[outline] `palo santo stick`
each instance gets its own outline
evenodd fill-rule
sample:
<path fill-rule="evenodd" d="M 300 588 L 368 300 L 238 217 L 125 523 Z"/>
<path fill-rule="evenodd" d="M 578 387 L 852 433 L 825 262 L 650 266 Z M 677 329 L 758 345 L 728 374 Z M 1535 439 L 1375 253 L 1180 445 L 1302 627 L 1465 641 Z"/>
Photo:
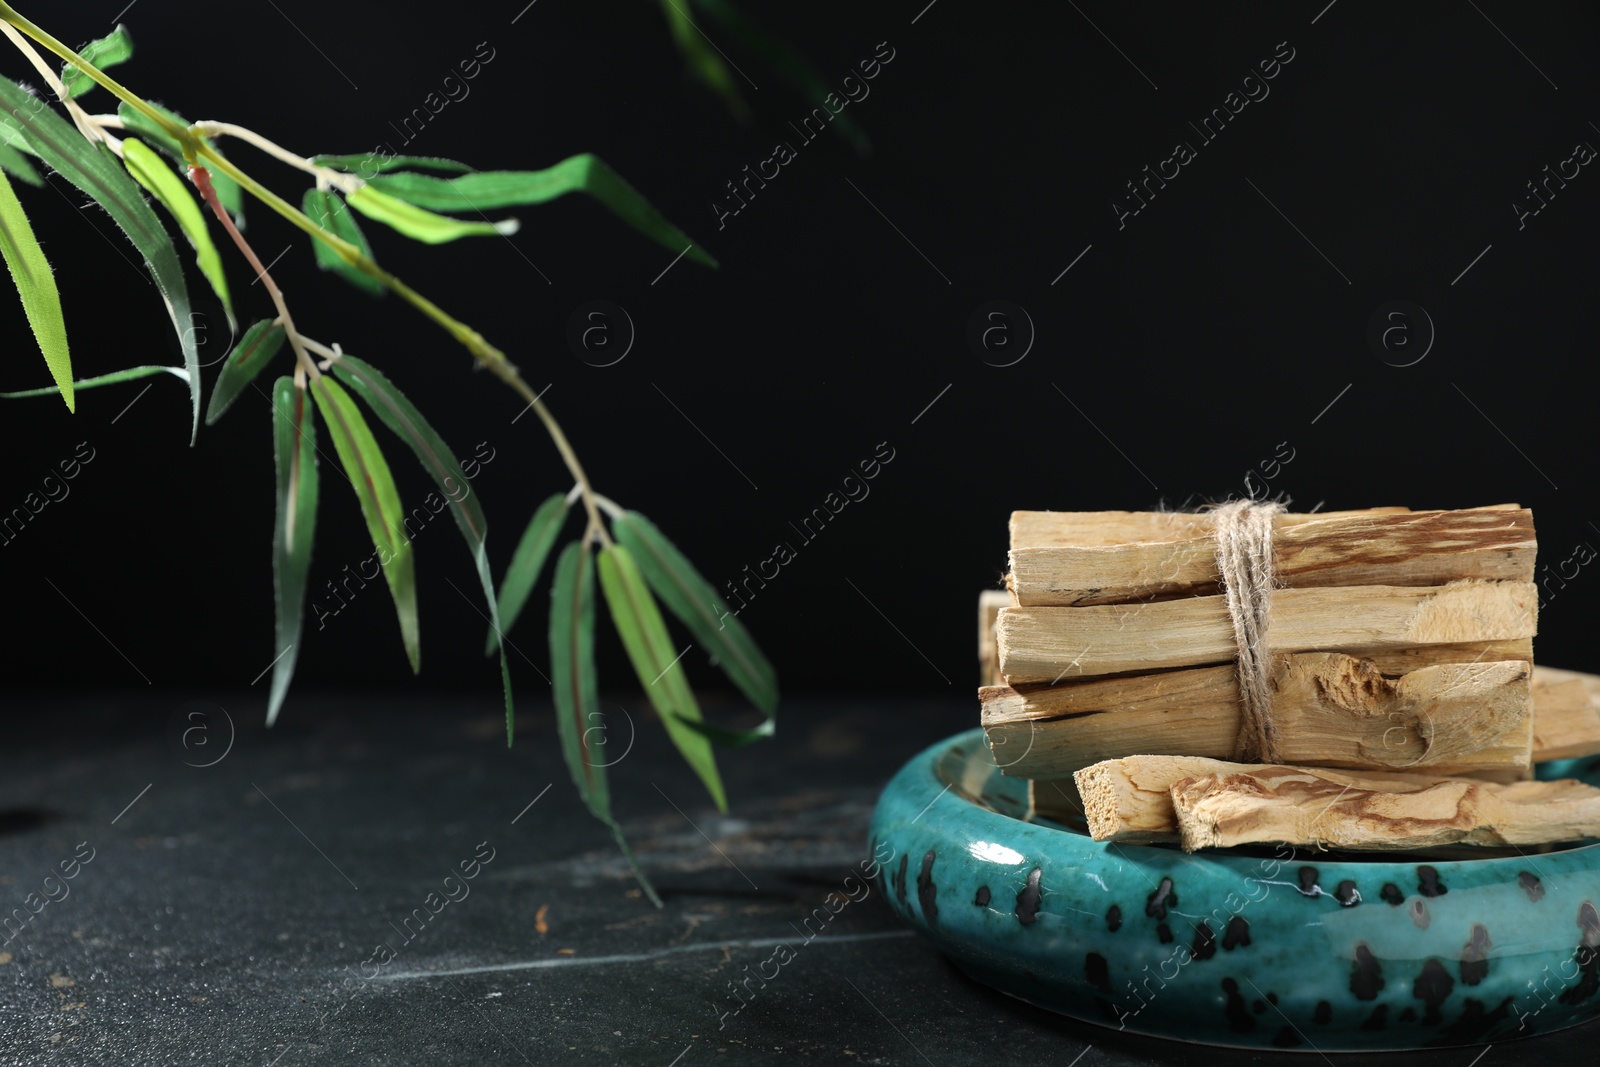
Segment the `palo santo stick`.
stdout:
<path fill-rule="evenodd" d="M 1274 718 L 1278 729 L 1277 759 L 1290 764 L 1448 773 L 1529 767 L 1531 757 L 1529 662 L 1516 660 L 1425 666 L 1391 681 L 1369 661 L 1338 653 L 1303 653 L 1275 657 L 1272 678 Z M 1093 679 L 1047 687 L 981 689 L 982 719 L 996 761 L 1005 774 L 1033 778 L 1062 777 L 1094 762 L 1135 752 L 1156 755 L 1191 755 L 1227 759 L 1234 754 L 1242 721 L 1235 668 L 1225 666 Z"/>
<path fill-rule="evenodd" d="M 1077 512 L 1035 511 L 1018 510 L 1012 513 L 1009 525 L 1011 547 L 1045 547 L 1059 545 L 1113 545 L 1138 541 L 1166 541 L 1204 534 L 1210 536 L 1213 519 L 1206 513 L 1180 512 L 1133 512 L 1123 511 Z M 1366 515 L 1405 514 L 1411 510 L 1406 507 L 1382 507 L 1353 511 L 1313 513 L 1282 513 L 1276 519 L 1279 526 L 1326 519 Z"/>
<path fill-rule="evenodd" d="M 1483 845 L 1546 843 L 1600 835 L 1600 791 L 1572 780 L 1500 784 L 1472 779 L 1245 764 L 1183 756 L 1135 756 L 1098 763 L 1075 774 L 1091 836 L 1095 839 L 1147 844 L 1183 840 L 1186 848 L 1268 841 L 1352 849 L 1419 848 L 1455 843 Z"/>
<path fill-rule="evenodd" d="M 1271 597 L 1268 641 L 1271 653 L 1334 649 L 1357 655 L 1424 645 L 1532 638 L 1536 630 L 1537 588 L 1532 582 L 1489 582 L 1468 580 L 1435 587 L 1358 586 L 1275 590 Z M 1142 671 L 1230 662 L 1237 650 L 1224 596 L 1210 596 L 1142 604 L 1080 607 L 1002 607 L 997 627 L 1000 670 L 1008 684 L 1057 681 L 1070 676 Z"/>
<path fill-rule="evenodd" d="M 1531 753 L 1533 763 L 1600 754 L 1600 712 L 1596 708 L 1596 699 L 1600 692 L 1600 676 L 1535 665 L 1531 680 L 1531 695 L 1533 707 Z M 1518 772 L 1506 771 L 1484 771 L 1462 772 L 1485 780 L 1506 782 L 1532 779 L 1532 765 Z"/>
<path fill-rule="evenodd" d="M 1491 508 L 1393 513 L 1361 512 L 1279 517 L 1274 538 L 1274 575 L 1283 587 L 1330 587 L 1356 585 L 1429 586 L 1464 579 L 1534 581 L 1536 542 L 1532 512 L 1526 509 Z M 1147 530 L 1125 521 L 1105 522 L 1106 530 L 1135 537 L 1111 543 L 1095 521 L 1045 521 L 1036 513 L 1015 513 L 1007 585 L 1020 606 L 1084 606 L 1218 593 L 1219 589 L 1213 523 L 1208 515 L 1160 516 Z"/>
<path fill-rule="evenodd" d="M 1531 637 L 1505 641 L 1472 642 L 1456 644 L 1432 644 L 1362 652 L 1362 658 L 1372 661 L 1382 675 L 1399 676 L 1421 667 L 1441 663 L 1465 663 L 1516 659 L 1531 661 L 1533 657 Z M 1535 680 L 1541 668 L 1534 666 Z"/>
<path fill-rule="evenodd" d="M 1536 689 L 1549 687 L 1562 682 L 1581 681 L 1585 684 L 1592 696 L 1600 699 L 1600 675 L 1541 665 L 1535 667 L 1531 685 Z"/>
<path fill-rule="evenodd" d="M 1184 850 L 1272 842 L 1358 850 L 1418 849 L 1444 845 L 1517 846 L 1570 841 L 1600 835 L 1600 790 L 1572 779 L 1504 784 L 1459 778 L 1371 779 L 1325 771 L 1290 767 L 1242 767 L 1174 782 L 1170 791 Z"/>
<path fill-rule="evenodd" d="M 1010 594 L 1005 590 L 982 590 L 978 603 L 978 654 L 980 670 L 980 686 L 998 685 L 1001 681 L 998 671 L 998 656 L 995 633 L 999 608 L 1012 604 Z"/>
<path fill-rule="evenodd" d="M 1538 762 L 1600 754 L 1600 715 L 1596 712 L 1591 679 L 1576 677 L 1539 686 L 1533 690 L 1535 714 L 1533 726 L 1533 759 Z M 1536 667 L 1534 677 L 1537 685 L 1541 669 Z"/>
<path fill-rule="evenodd" d="M 1097 841 L 1109 840 L 1121 843 L 1165 843 L 1178 841 L 1178 825 L 1170 793 L 1172 783 L 1228 769 L 1256 767 L 1203 757 L 1167 755 L 1142 755 L 1102 761 L 1075 772 L 1074 779 L 1091 837 Z"/>

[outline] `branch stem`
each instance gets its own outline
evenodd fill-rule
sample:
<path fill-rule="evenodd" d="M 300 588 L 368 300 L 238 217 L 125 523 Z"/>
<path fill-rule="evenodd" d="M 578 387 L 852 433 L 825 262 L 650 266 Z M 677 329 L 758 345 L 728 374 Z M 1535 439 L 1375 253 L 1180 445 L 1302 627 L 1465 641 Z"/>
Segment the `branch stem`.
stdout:
<path fill-rule="evenodd" d="M 63 104 L 79 132 L 89 140 L 104 139 L 104 133 L 89 120 L 82 108 L 72 98 L 58 74 L 50 68 L 30 42 L 11 24 L 0 21 L 0 28 L 36 70 L 47 86 Z"/>
<path fill-rule="evenodd" d="M 313 381 L 320 377 L 320 372 L 311 358 L 297 329 L 282 293 L 250 244 L 242 235 L 217 196 L 205 167 L 196 164 L 189 167 L 189 177 L 235 244 L 256 272 L 278 311 L 278 321 L 282 326 L 296 356 L 297 367 L 295 377 L 296 385 L 303 389 L 308 378 Z"/>
<path fill-rule="evenodd" d="M 208 137 L 230 136 L 247 143 L 282 162 L 312 175 L 321 182 L 339 189 L 347 194 L 352 192 L 362 184 L 358 177 L 317 164 L 307 157 L 299 156 L 250 129 L 230 123 L 217 121 L 201 121 L 193 124 L 189 129 L 199 136 Z"/>
<path fill-rule="evenodd" d="M 71 63 L 114 95 L 142 113 L 166 133 L 183 143 L 193 139 L 182 126 L 174 122 L 141 98 L 131 92 L 84 57 L 16 11 L 10 4 L 0 0 L 0 19 L 40 44 L 59 58 Z"/>

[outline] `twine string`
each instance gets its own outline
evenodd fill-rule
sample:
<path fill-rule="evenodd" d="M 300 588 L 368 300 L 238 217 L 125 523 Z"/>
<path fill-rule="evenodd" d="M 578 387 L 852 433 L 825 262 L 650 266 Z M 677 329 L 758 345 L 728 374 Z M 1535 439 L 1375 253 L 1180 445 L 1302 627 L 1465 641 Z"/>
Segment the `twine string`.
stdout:
<path fill-rule="evenodd" d="M 1242 714 L 1240 731 L 1236 744 L 1236 760 L 1277 762 L 1277 731 L 1272 712 L 1271 661 L 1267 645 L 1270 593 L 1274 586 L 1273 536 L 1275 516 L 1285 510 L 1283 504 L 1238 500 L 1214 509 L 1216 557 L 1236 645 L 1236 669 Z"/>

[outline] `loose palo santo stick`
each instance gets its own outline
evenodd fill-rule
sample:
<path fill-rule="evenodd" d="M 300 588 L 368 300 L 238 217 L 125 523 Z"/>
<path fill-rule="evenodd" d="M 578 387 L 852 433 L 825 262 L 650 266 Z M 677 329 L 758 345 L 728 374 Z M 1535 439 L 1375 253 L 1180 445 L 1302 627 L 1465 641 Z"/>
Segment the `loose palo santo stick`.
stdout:
<path fill-rule="evenodd" d="M 1460 778 L 1368 772 L 1356 773 L 1278 765 L 1239 764 L 1199 757 L 1135 756 L 1094 764 L 1075 775 L 1092 839 L 1134 843 L 1182 842 L 1186 850 L 1212 846 L 1272 842 L 1350 849 L 1422 848 L 1457 843 L 1477 845 L 1536 844 L 1600 836 L 1600 790 L 1575 781 L 1496 783 Z"/>
<path fill-rule="evenodd" d="M 1600 715 L 1595 706 L 1596 696 L 1600 691 L 1600 676 L 1535 665 L 1531 677 L 1532 719 L 1531 759 L 1533 763 L 1600 754 Z M 1532 779 L 1533 767 L 1522 770 L 1451 771 L 1493 781 L 1507 782 Z"/>
<path fill-rule="evenodd" d="M 978 654 L 980 670 L 980 686 L 989 686 L 1002 684 L 998 671 L 998 653 L 996 645 L 996 628 L 998 613 L 1001 607 L 1010 605 L 1012 601 L 1010 594 L 1001 588 L 981 591 L 978 604 Z"/>
<path fill-rule="evenodd" d="M 1533 673 L 1534 732 L 1533 757 L 1535 762 L 1600 754 L 1600 716 L 1595 707 L 1595 688 L 1600 685 L 1600 677 L 1536 666 Z"/>
<path fill-rule="evenodd" d="M 1526 768 L 1531 762 L 1529 663 L 1521 660 L 1443 664 L 1418 668 L 1394 681 L 1384 677 L 1371 661 L 1333 652 L 1277 656 L 1272 677 L 1278 760 L 1289 764 L 1452 773 L 1465 771 Z M 1134 753 L 1233 757 L 1242 721 L 1234 667 L 1225 666 L 1083 680 L 1051 687 L 981 688 L 982 718 L 997 763 L 1007 775 L 1035 778 L 1061 777 L 1097 761 Z"/>
<path fill-rule="evenodd" d="M 1535 668 L 1532 684 L 1535 689 L 1550 687 L 1562 682 L 1579 681 L 1584 683 L 1593 698 L 1600 700 L 1600 675 L 1540 665 Z"/>
<path fill-rule="evenodd" d="M 1431 586 L 1461 579 L 1534 581 L 1536 541 L 1532 515 L 1528 509 L 1492 508 L 1400 513 L 1362 512 L 1278 517 L 1274 543 L 1274 576 L 1285 587 L 1326 587 L 1356 585 Z M 1157 514 L 1154 523 L 1056 513 L 1014 513 L 1008 587 L 1021 606 L 1082 606 L 1218 593 L 1219 589 L 1211 516 Z M 1115 534 L 1129 535 L 1125 541 L 1108 541 Z"/>
<path fill-rule="evenodd" d="M 1468 580 L 1435 587 L 1356 586 L 1276 590 L 1270 599 L 1269 652 L 1295 652 L 1334 648 L 1355 655 L 1433 644 L 1530 639 L 1536 631 L 1537 588 L 1532 582 L 1491 582 Z M 997 626 L 1000 671 L 1008 684 L 1057 682 L 1065 677 L 1143 671 L 1229 662 L 1238 651 L 1224 596 L 1209 596 L 1141 604 L 1080 607 L 1002 607 Z"/>
<path fill-rule="evenodd" d="M 1372 779 L 1311 769 L 1277 766 L 1252 767 L 1176 781 L 1170 791 L 1184 850 L 1272 842 L 1358 850 L 1414 849 L 1456 844 L 1481 846 L 1536 845 L 1600 836 L 1600 790 L 1572 779 L 1499 783 L 1458 778 Z"/>
<path fill-rule="evenodd" d="M 1261 766 L 1240 764 L 1204 757 L 1165 755 L 1140 755 L 1099 762 L 1075 772 L 1074 780 L 1090 834 L 1094 840 L 1136 844 L 1177 842 L 1178 826 L 1170 791 L 1173 783 L 1235 768 L 1247 770 Z M 1042 813 L 1045 807 L 1035 804 Z"/>

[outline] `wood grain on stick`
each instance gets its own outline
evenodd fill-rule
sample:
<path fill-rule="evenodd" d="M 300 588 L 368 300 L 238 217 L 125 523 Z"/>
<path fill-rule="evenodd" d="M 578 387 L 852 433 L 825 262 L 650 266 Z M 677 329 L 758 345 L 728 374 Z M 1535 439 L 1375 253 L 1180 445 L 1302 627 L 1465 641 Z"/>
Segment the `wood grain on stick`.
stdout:
<path fill-rule="evenodd" d="M 1097 841 L 1109 840 L 1124 843 L 1169 843 L 1178 841 L 1178 825 L 1170 793 L 1173 783 L 1236 767 L 1253 767 L 1205 757 L 1174 755 L 1137 755 L 1095 763 L 1076 772 L 1074 779 L 1091 838 Z"/>
<path fill-rule="evenodd" d="M 1078 512 L 1017 510 L 1010 517 L 1010 547 L 1045 547 L 1055 545 L 1102 544 L 1111 545 L 1142 541 L 1168 541 L 1210 534 L 1211 518 L 1207 513 L 1187 512 L 1138 512 L 1120 511 Z M 1381 507 L 1351 511 L 1312 513 L 1283 513 L 1278 522 L 1285 525 L 1349 516 L 1410 513 L 1408 507 Z"/>
<path fill-rule="evenodd" d="M 1582 681 L 1596 700 L 1600 702 L 1600 675 L 1541 665 L 1537 665 L 1534 670 L 1532 684 L 1535 689 L 1549 687 L 1562 682 Z"/>
<path fill-rule="evenodd" d="M 1530 639 L 1536 631 L 1537 587 L 1530 582 L 1464 580 L 1434 587 L 1356 586 L 1278 590 L 1271 597 L 1268 643 L 1270 652 L 1337 650 L 1356 655 L 1427 645 Z M 1003 607 L 999 612 L 997 631 L 1000 671 L 1009 684 L 1059 681 L 1067 677 L 1143 671 L 1229 662 L 1235 656 L 1234 638 L 1224 596 L 1211 596 L 1138 604 L 1071 607 Z"/>
<path fill-rule="evenodd" d="M 1521 846 L 1572 841 L 1600 835 L 1600 790 L 1572 779 L 1503 784 L 1460 778 L 1417 778 L 1412 781 L 1369 779 L 1316 769 L 1277 766 L 1245 768 L 1178 780 L 1170 791 L 1184 850 L 1273 842 L 1358 850 L 1416 849 L 1455 844 L 1482 846 Z"/>
<path fill-rule="evenodd" d="M 1535 764 L 1562 759 L 1585 757 L 1600 754 L 1600 712 L 1597 708 L 1597 699 L 1600 695 L 1600 676 L 1534 665 L 1531 679 L 1531 763 L 1528 767 L 1481 770 L 1453 770 L 1449 772 L 1492 781 L 1507 782 L 1533 779 Z"/>
<path fill-rule="evenodd" d="M 1536 762 L 1600 754 L 1600 713 L 1596 712 L 1595 695 L 1600 679 L 1594 676 L 1535 667 L 1533 677 L 1533 758 Z"/>
<path fill-rule="evenodd" d="M 1096 763 L 1075 775 L 1091 836 L 1096 840 L 1145 843 L 1181 841 L 1186 849 L 1273 842 L 1347 849 L 1415 849 L 1448 844 L 1523 845 L 1575 840 L 1600 834 L 1600 790 L 1575 781 L 1496 783 L 1464 778 L 1236 763 L 1183 756 L 1136 756 Z"/>
<path fill-rule="evenodd" d="M 1303 653 L 1277 656 L 1271 678 L 1280 762 L 1370 769 L 1425 769 L 1431 773 L 1526 768 L 1531 758 L 1529 663 L 1516 660 L 1422 666 L 1396 679 L 1385 678 L 1371 661 L 1339 653 Z M 1037 778 L 1066 776 L 1091 763 L 1132 753 L 1232 757 L 1242 721 L 1234 667 L 1223 666 L 1084 680 L 1048 687 L 989 687 L 980 690 L 983 723 L 997 762 L 1007 775 Z"/>
<path fill-rule="evenodd" d="M 1531 582 L 1534 578 L 1536 540 L 1531 510 L 1502 507 L 1409 512 L 1372 511 L 1278 516 L 1274 538 L 1274 573 L 1279 585 L 1293 588 L 1361 585 L 1432 586 L 1466 578 Z M 1021 606 L 1084 606 L 1210 594 L 1219 591 L 1212 520 L 1209 514 L 1135 513 L 1054 513 L 1014 512 L 1008 587 Z"/>

